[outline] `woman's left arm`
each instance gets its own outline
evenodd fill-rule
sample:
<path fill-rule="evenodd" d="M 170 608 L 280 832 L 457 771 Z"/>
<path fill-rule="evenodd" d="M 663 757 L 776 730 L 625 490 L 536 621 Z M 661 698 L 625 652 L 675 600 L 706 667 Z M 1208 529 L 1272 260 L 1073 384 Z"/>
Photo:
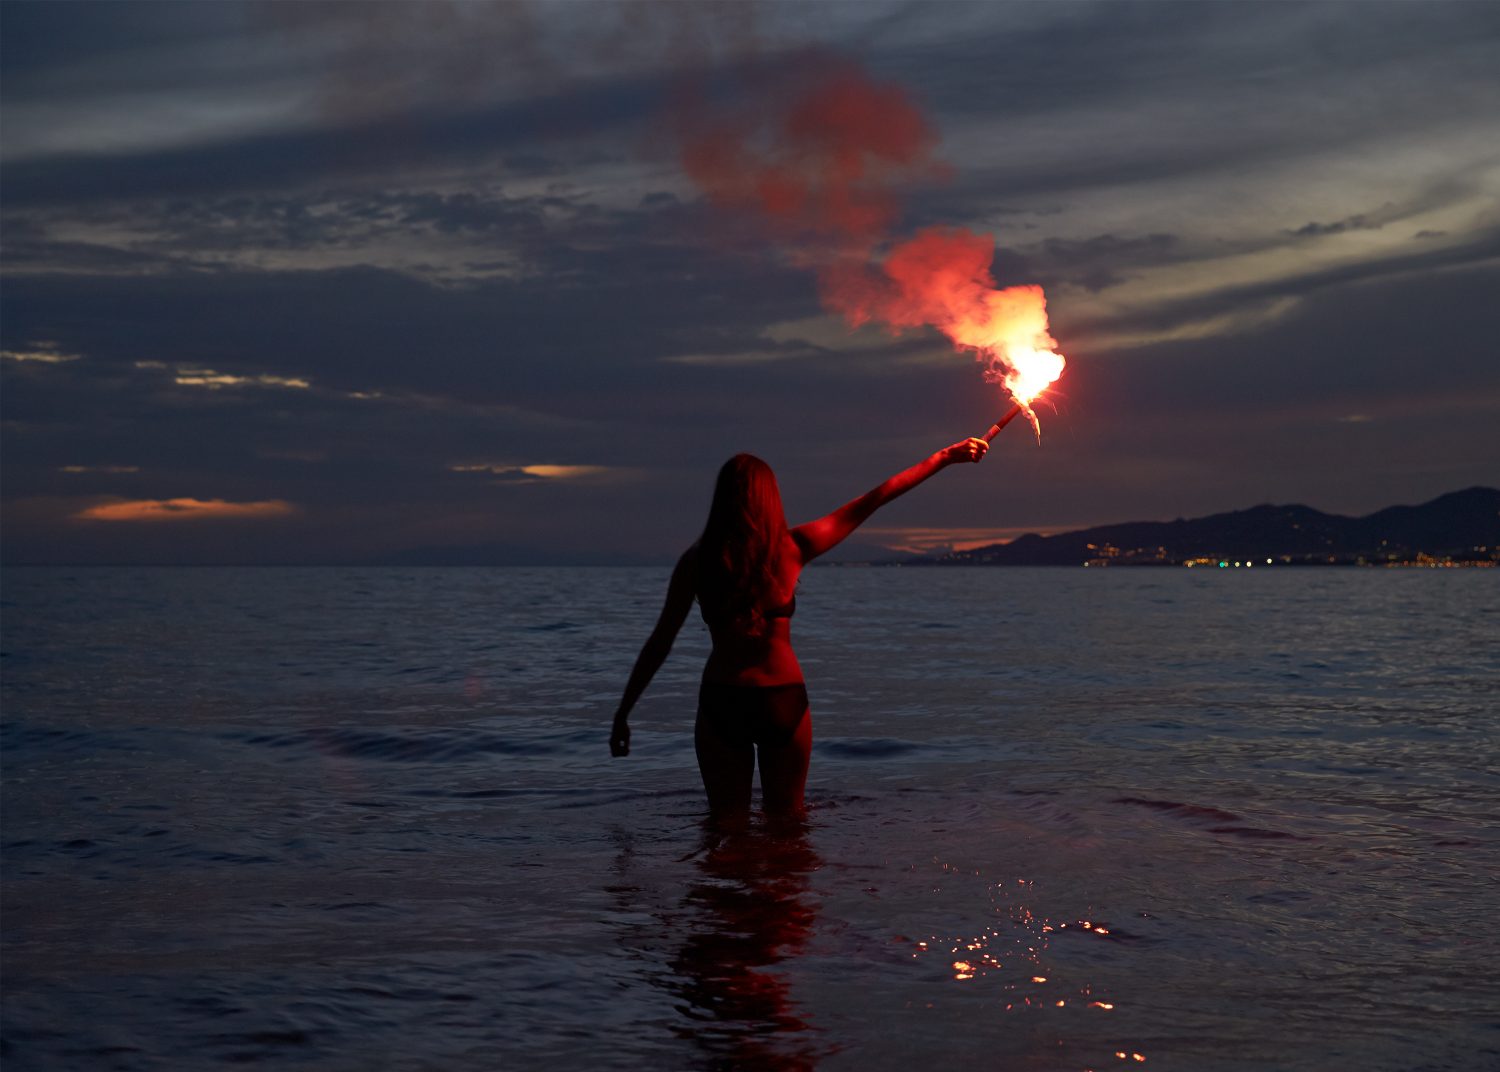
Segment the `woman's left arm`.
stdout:
<path fill-rule="evenodd" d="M 630 734 L 628 723 L 628 715 L 666 658 L 691 608 L 695 593 L 696 545 L 682 555 L 673 571 L 664 605 L 656 625 L 639 654 L 628 679 L 624 694 L 615 714 L 610 739 L 611 754 L 616 757 L 628 755 Z"/>

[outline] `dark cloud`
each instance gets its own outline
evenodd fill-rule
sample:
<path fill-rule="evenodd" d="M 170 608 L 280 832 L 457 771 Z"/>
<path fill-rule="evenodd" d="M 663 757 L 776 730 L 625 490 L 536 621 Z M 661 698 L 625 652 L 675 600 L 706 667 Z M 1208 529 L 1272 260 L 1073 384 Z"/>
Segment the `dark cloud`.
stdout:
<path fill-rule="evenodd" d="M 1453 275 L 1448 272 L 1471 268 L 1482 274 L 1500 254 L 1500 227 L 1475 233 L 1466 241 L 1434 249 L 1418 244 L 1386 256 L 1299 271 L 1294 268 L 1281 275 L 1252 283 L 1228 285 L 1208 292 L 1097 320 L 1081 320 L 1075 325 L 1081 336 L 1097 331 L 1162 331 L 1243 311 L 1252 314 L 1283 299 L 1302 300 L 1323 291 L 1371 281 L 1392 280 L 1394 296 L 1422 289 L 1423 276 L 1442 272 L 1440 287 L 1466 288 L 1470 275 Z M 1453 310 L 1462 325 L 1474 318 L 1488 325 L 1489 312 L 1477 306 L 1467 311 Z M 1429 319 L 1426 313 L 1416 310 L 1406 319 L 1421 325 Z M 1405 290 L 1410 280 L 1412 291 Z"/>
<path fill-rule="evenodd" d="M 940 112 L 954 117 L 1067 113 L 1098 105 L 1119 118 L 1118 137 L 1128 140 L 1132 128 L 1129 112 L 1118 109 L 1160 103 L 1191 106 L 1183 112 L 1209 118 L 1230 109 L 1248 118 L 1281 120 L 1295 107 L 1305 120 L 1280 132 L 1310 137 L 1329 134 L 1330 121 L 1358 113 L 1364 127 L 1420 115 L 1455 79 L 1471 84 L 1486 99 L 1496 92 L 1489 74 L 1500 31 L 1500 13 L 1492 7 L 1458 3 L 1363 5 L 1357 8 L 1341 3 L 1281 3 L 1203 4 L 1191 0 L 1139 3 L 1096 2 L 1025 5 L 992 20 L 960 22 L 963 31 L 934 43 L 928 19 L 936 14 L 915 4 L 872 41 L 879 67 L 919 86 Z M 1482 110 L 1484 99 L 1449 100 L 1447 113 Z M 1250 127 L 1224 133 L 1257 141 L 1265 128 Z M 1308 92 L 1316 93 L 1318 115 L 1308 116 Z M 1359 96 L 1348 93 L 1357 81 Z"/>
<path fill-rule="evenodd" d="M 0 64 L 5 92 L 12 99 L 42 98 L 53 102 L 61 96 L 82 96 L 161 83 L 164 67 L 120 60 L 137 61 L 143 53 L 171 54 L 176 68 L 185 70 L 184 89 L 208 72 L 198 66 L 205 46 L 235 35 L 244 28 L 244 9 L 234 4 L 119 3 L 114 0 L 76 0 L 65 5 L 46 3 L 18 3 L 5 6 L 0 42 Z"/>
<path fill-rule="evenodd" d="M 636 256 L 612 247 L 563 265 L 547 264 L 534 278 L 479 280 L 449 287 L 397 272 L 361 267 L 320 271 L 233 270 L 145 275 L 54 274 L 14 278 L 2 295 L 7 339 L 57 338 L 102 362 L 122 364 L 151 359 L 206 365 L 225 371 L 309 375 L 321 385 L 348 391 L 396 390 L 550 409 L 592 410 L 625 392 L 654 392 L 668 369 L 659 360 L 737 332 L 747 342 L 768 322 L 816 312 L 816 302 L 801 274 L 737 262 L 715 263 L 669 250 L 640 250 Z"/>
<path fill-rule="evenodd" d="M 1082 240 L 1048 239 L 1034 246 L 1024 246 L 1015 251 L 1003 251 L 997 258 L 997 269 L 1008 279 L 1026 279 L 1046 286 L 1069 285 L 1096 292 L 1120 282 L 1131 272 L 1144 268 L 1186 260 L 1192 255 L 1181 249 L 1177 236 L 1157 233 L 1139 236 L 1098 235 Z"/>
<path fill-rule="evenodd" d="M 126 199 L 208 195 L 234 191 L 297 189 L 334 177 L 399 172 L 417 161 L 457 160 L 504 171 L 509 153 L 516 153 L 521 173 L 560 171 L 565 164 L 538 155 L 532 147 L 606 133 L 656 112 L 662 85 L 655 79 L 621 80 L 542 98 L 461 112 L 374 119 L 353 124 L 245 136 L 234 140 L 125 153 L 69 153 L 19 161 L 7 167 L 6 200 L 10 208 Z"/>
<path fill-rule="evenodd" d="M 1290 232 L 1291 234 L 1302 237 L 1337 234 L 1352 230 L 1378 229 L 1382 224 L 1374 221 L 1366 214 L 1358 214 L 1330 223 L 1311 222 Z"/>
<path fill-rule="evenodd" d="M 1500 369 L 1482 340 L 1500 330 L 1500 310 L 1483 297 L 1500 289 L 1500 262 L 1492 259 L 1460 270 L 1419 270 L 1409 263 L 1407 272 L 1330 280 L 1305 292 L 1295 308 L 1261 327 L 1225 338 L 1157 343 L 1105 362 L 1090 377 L 1090 390 L 1106 392 L 1132 413 L 1166 416 L 1173 412 L 1273 412 L 1289 404 L 1341 405 L 1356 413 L 1363 407 L 1419 407 L 1465 392 L 1500 403 Z M 1490 454 L 1500 462 L 1500 448 Z"/>

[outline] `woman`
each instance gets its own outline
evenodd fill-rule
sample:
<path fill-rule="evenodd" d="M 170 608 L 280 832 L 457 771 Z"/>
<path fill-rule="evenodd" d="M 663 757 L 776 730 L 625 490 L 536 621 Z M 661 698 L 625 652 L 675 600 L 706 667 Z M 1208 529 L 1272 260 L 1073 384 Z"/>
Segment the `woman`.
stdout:
<path fill-rule="evenodd" d="M 758 753 L 764 809 L 775 814 L 801 811 L 813 737 L 804 677 L 790 643 L 790 624 L 800 572 L 810 562 L 836 546 L 881 507 L 956 461 L 979 462 L 988 448 L 987 441 L 971 437 L 934 454 L 824 517 L 788 531 L 775 475 L 763 460 L 739 453 L 721 468 L 703 535 L 680 558 L 671 577 L 664 609 L 635 663 L 613 722 L 610 745 L 614 757 L 629 754 L 629 713 L 665 659 L 696 598 L 714 644 L 703 674 L 695 730 L 696 755 L 713 814 L 748 812 L 755 764 Z"/>

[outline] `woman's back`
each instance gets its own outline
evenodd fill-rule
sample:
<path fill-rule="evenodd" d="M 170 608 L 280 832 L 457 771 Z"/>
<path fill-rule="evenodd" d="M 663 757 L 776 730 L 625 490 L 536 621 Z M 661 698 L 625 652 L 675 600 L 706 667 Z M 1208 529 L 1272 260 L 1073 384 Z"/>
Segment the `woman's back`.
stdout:
<path fill-rule="evenodd" d="M 765 686 L 803 682 L 803 675 L 790 642 L 790 621 L 795 610 L 796 590 L 802 567 L 801 554 L 796 543 L 789 535 L 777 554 L 773 574 L 774 580 L 750 607 L 740 603 L 741 592 L 698 592 L 701 614 L 710 632 L 714 647 L 704 671 L 704 680 L 721 683 Z M 696 546 L 689 554 L 700 553 Z"/>

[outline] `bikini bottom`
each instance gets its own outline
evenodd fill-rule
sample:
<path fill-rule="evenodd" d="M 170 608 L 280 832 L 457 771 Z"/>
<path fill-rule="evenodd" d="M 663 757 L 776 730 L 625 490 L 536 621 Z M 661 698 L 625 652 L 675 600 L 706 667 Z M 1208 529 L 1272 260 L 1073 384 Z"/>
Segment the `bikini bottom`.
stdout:
<path fill-rule="evenodd" d="M 791 743 L 809 708 L 808 694 L 804 682 L 765 686 L 737 685 L 703 681 L 700 688 L 697 722 L 698 731 L 711 733 L 727 743 L 738 746 L 754 745 L 777 747 Z"/>

